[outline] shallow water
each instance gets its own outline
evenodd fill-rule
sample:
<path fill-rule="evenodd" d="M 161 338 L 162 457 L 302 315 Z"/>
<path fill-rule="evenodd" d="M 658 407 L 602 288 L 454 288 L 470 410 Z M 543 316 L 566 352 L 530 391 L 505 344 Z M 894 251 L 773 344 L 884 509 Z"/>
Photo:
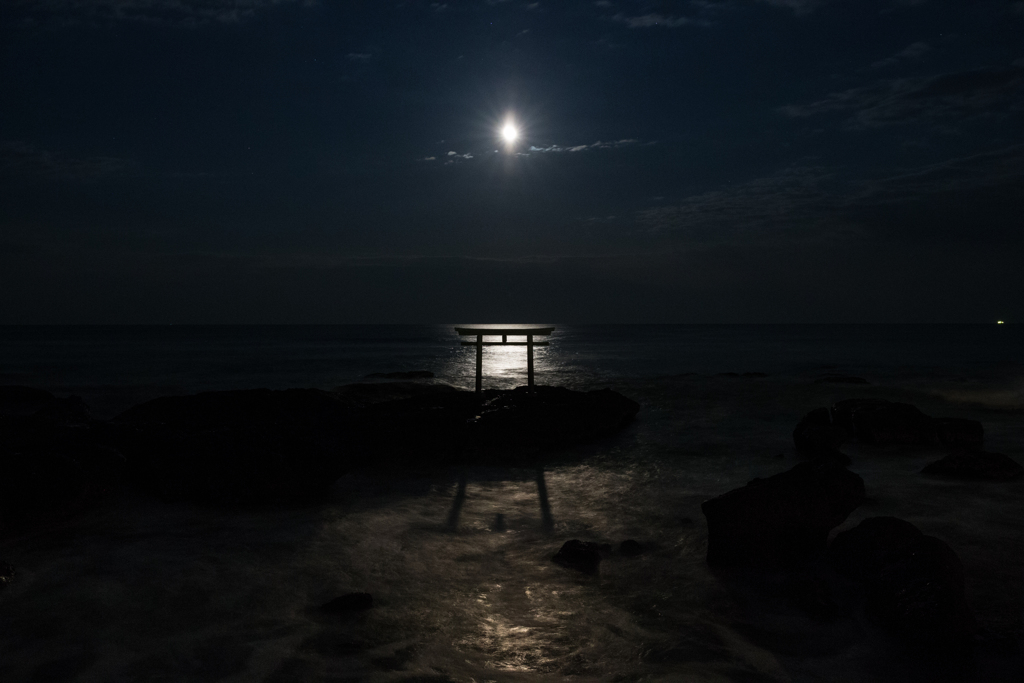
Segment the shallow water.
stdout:
<path fill-rule="evenodd" d="M 684 680 L 707 681 L 1020 681 L 1024 675 L 1021 634 L 1024 599 L 1024 482 L 968 483 L 923 478 L 918 470 L 939 455 L 936 451 L 844 446 L 867 485 L 868 500 L 840 529 L 869 516 L 894 514 L 949 542 L 967 569 L 967 596 L 985 636 L 974 668 L 960 673 L 934 667 L 880 635 L 856 610 L 831 623 L 807 617 L 785 597 L 781 577 L 747 572 L 711 572 L 704 561 L 707 531 L 699 506 L 704 499 L 795 465 L 790 433 L 808 409 L 851 396 L 883 396 L 913 402 L 928 414 L 980 418 L 986 428 L 986 448 L 1024 461 L 1024 430 L 1013 353 L 992 352 L 985 363 L 977 360 L 977 338 L 958 363 L 940 359 L 960 351 L 921 350 L 919 365 L 895 365 L 868 345 L 833 346 L 821 334 L 794 344 L 793 359 L 744 358 L 739 340 L 730 349 L 717 329 L 706 336 L 701 359 L 676 336 L 677 355 L 669 354 L 671 335 L 651 343 L 650 357 L 630 360 L 637 347 L 601 350 L 594 328 L 576 350 L 567 335 L 559 362 L 554 343 L 539 369 L 578 387 L 615 386 L 644 406 L 635 424 L 615 438 L 560 454 L 537 468 L 474 468 L 345 477 L 334 485 L 332 502 L 308 509 L 220 511 L 187 504 L 167 505 L 128 492 L 84 517 L 3 543 L 0 555 L 18 567 L 17 579 L 0 595 L 0 681 L 354 681 Z M 614 544 L 632 537 L 648 548 L 639 558 L 608 557 L 595 578 L 561 568 L 549 559 L 569 537 Z M 196 370 L 146 370 L 140 359 L 135 383 L 118 395 L 115 384 L 102 385 L 110 406 L 176 372 L 181 390 L 197 390 Z M 316 607 L 349 590 L 373 593 L 374 609 L 349 616 L 324 616 Z M 348 375 L 418 367 L 420 349 L 384 368 L 384 356 L 345 361 Z M 813 383 L 826 372 L 850 373 L 859 366 L 873 383 L 862 387 Z M 514 383 L 520 367 L 511 360 L 489 381 Z M 713 375 L 751 370 L 775 372 L 763 379 Z M 59 375 L 73 380 L 93 372 L 87 365 Z M 851 356 L 824 363 L 829 351 L 844 348 Z M 464 370 L 441 377 L 461 383 L 472 374 Z M 790 348 L 781 333 L 767 348 Z M 341 372 L 312 385 L 343 383 Z M 267 377 L 286 377 L 270 362 Z M 456 349 L 447 361 L 466 361 Z"/>

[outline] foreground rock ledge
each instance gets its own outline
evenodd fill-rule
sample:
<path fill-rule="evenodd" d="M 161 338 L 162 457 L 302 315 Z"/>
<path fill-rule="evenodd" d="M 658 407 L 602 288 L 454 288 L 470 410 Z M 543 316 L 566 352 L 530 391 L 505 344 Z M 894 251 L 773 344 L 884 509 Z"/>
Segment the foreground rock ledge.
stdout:
<path fill-rule="evenodd" d="M 939 653 L 954 654 L 969 649 L 976 624 L 965 597 L 964 569 L 957 554 L 940 539 L 925 535 L 911 523 L 895 517 L 874 517 L 863 520 L 857 527 L 837 535 L 828 549 L 827 559 L 836 572 L 864 583 L 866 588 L 866 612 L 871 619 L 914 647 Z"/>
<path fill-rule="evenodd" d="M 442 384 L 389 383 L 354 385 L 331 391 L 313 389 L 224 391 L 155 399 L 130 409 L 113 420 L 121 429 L 118 444 L 136 481 L 165 499 L 183 499 L 235 503 L 303 502 L 322 498 L 336 478 L 357 467 L 439 466 L 505 457 L 523 450 L 565 447 L 610 435 L 630 422 L 640 408 L 637 403 L 611 390 L 579 392 L 557 387 L 484 392 L 483 397 Z"/>

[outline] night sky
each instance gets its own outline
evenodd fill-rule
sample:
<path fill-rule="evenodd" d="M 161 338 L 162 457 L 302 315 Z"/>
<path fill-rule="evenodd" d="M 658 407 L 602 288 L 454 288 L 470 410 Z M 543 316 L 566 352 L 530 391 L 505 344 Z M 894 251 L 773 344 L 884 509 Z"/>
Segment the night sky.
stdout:
<path fill-rule="evenodd" d="M 785 322 L 1015 322 L 1024 317 L 1024 2 L 977 0 L 788 0 L 589 1 L 451 0 L 444 2 L 292 0 L 3 0 L 0 4 L 0 323 Z M 500 128 L 511 118 L 521 131 L 513 146 L 501 141 Z"/>

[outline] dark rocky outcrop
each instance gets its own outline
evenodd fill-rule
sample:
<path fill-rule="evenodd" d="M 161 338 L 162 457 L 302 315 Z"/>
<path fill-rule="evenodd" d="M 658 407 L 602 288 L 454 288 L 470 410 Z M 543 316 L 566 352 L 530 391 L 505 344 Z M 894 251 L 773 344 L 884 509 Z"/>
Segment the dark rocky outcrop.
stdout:
<path fill-rule="evenodd" d="M 365 377 L 369 378 L 376 378 L 402 380 L 429 379 L 436 377 L 433 372 L 425 370 L 414 370 L 412 371 L 400 371 L 383 373 L 379 372 L 370 374 Z"/>
<path fill-rule="evenodd" d="M 936 418 L 934 422 L 938 438 L 943 446 L 950 449 L 964 448 L 969 449 L 979 449 L 983 446 L 984 432 L 982 423 L 975 420 L 956 418 Z"/>
<path fill-rule="evenodd" d="M 793 433 L 793 437 L 795 448 L 800 454 L 811 457 L 821 454 L 830 454 L 849 438 L 849 434 L 845 428 L 833 423 L 829 409 L 822 407 L 811 411 L 800 420 Z"/>
<path fill-rule="evenodd" d="M 643 546 L 638 542 L 632 539 L 628 539 L 621 542 L 619 552 L 622 556 L 629 557 L 635 557 L 643 554 L 644 550 Z"/>
<path fill-rule="evenodd" d="M 573 539 L 564 543 L 558 552 L 552 557 L 552 561 L 565 567 L 573 569 L 589 574 L 597 575 L 602 557 L 600 544 Z"/>
<path fill-rule="evenodd" d="M 395 382 L 351 385 L 330 392 L 313 389 L 226 391 L 157 399 L 128 410 L 113 421 L 121 429 L 119 443 L 138 482 L 165 499 L 187 499 L 226 503 L 261 503 L 306 502 L 323 497 L 336 479 L 354 468 L 432 467 L 505 457 L 509 449 L 563 447 L 607 435 L 629 422 L 639 405 L 612 391 L 579 392 L 553 387 L 484 392 L 483 397 L 445 385 Z"/>
<path fill-rule="evenodd" d="M 829 531 L 843 522 L 849 514 L 863 502 L 865 494 L 863 480 L 857 475 L 836 464 L 820 462 L 804 462 L 787 471 L 765 479 L 756 479 L 744 486 L 702 503 L 709 530 L 707 562 L 716 566 L 743 565 L 788 565 L 811 559 L 824 551 Z"/>
<path fill-rule="evenodd" d="M 236 503 L 305 501 L 323 496 L 333 481 L 368 456 L 348 439 L 357 424 L 356 410 L 333 393 L 314 389 L 257 390 L 210 392 L 187 396 L 158 398 L 134 407 L 115 418 L 114 422 L 122 428 L 121 445 L 136 481 L 166 500 L 186 499 Z"/>
<path fill-rule="evenodd" d="M 581 392 L 572 391 L 562 387 L 538 386 L 531 390 L 526 386 L 507 391 L 484 391 L 484 401 L 472 423 L 475 438 L 481 445 L 501 447 L 529 447 L 552 448 L 572 445 L 611 435 L 631 423 L 639 409 L 639 404 L 609 389 Z"/>
<path fill-rule="evenodd" d="M 57 400 L 55 396 L 49 392 L 31 387 L 12 385 L 0 386 L 0 415 L 19 415 L 26 416 L 33 415 L 46 405 Z"/>
<path fill-rule="evenodd" d="M 854 376 L 836 375 L 826 375 L 826 376 L 815 379 L 815 383 L 820 384 L 838 384 L 861 385 L 866 385 L 870 383 L 864 378 Z"/>
<path fill-rule="evenodd" d="M 924 534 L 909 522 L 893 517 L 866 518 L 854 529 L 838 534 L 828 549 L 827 560 L 836 572 L 864 583 L 866 588 L 866 612 L 872 620 L 891 631 L 910 645 L 935 652 L 959 652 L 969 647 L 976 623 L 964 597 L 964 574 L 962 564 L 954 551 L 941 540 Z"/>
<path fill-rule="evenodd" d="M 360 592 L 346 594 L 333 599 L 321 606 L 321 610 L 330 614 L 336 614 L 357 611 L 363 611 L 373 607 L 373 598 L 371 594 Z"/>
<path fill-rule="evenodd" d="M 938 440 L 934 421 L 913 405 L 876 399 L 848 399 L 836 403 L 832 410 L 833 421 L 863 442 L 878 445 L 900 444 L 905 445 L 935 445 Z"/>
<path fill-rule="evenodd" d="M 961 479 L 1000 480 L 1006 480 L 1018 478 L 1024 475 L 1024 468 L 1014 460 L 1003 454 L 966 450 L 961 450 L 952 453 L 922 469 L 922 473 L 930 475 L 937 475 Z"/>
<path fill-rule="evenodd" d="M 110 444 L 109 426 L 91 419 L 88 409 L 79 397 L 58 398 L 48 393 L 24 387 L 1 387 L 0 392 L 0 535 L 59 519 L 98 502 L 119 485 L 124 469 L 124 459 Z"/>

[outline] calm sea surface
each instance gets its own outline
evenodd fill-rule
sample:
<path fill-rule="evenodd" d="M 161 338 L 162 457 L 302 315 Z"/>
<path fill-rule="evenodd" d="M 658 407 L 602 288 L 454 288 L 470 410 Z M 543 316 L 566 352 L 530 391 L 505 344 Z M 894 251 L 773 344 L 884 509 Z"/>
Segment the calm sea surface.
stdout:
<path fill-rule="evenodd" d="M 0 593 L 0 681 L 302 681 L 458 682 L 511 681 L 903 682 L 1024 681 L 1024 482 L 962 482 L 923 477 L 921 467 L 943 455 L 932 449 L 873 448 L 850 442 L 843 447 L 867 487 L 868 500 L 839 528 L 848 529 L 870 516 L 895 515 L 948 542 L 963 560 L 969 602 L 981 626 L 977 661 L 960 671 L 906 652 L 869 623 L 854 600 L 836 621 L 816 621 L 786 597 L 786 577 L 758 572 L 711 572 L 705 562 L 707 535 L 700 502 L 746 483 L 793 467 L 792 429 L 806 411 L 848 397 L 882 397 L 914 403 L 930 415 L 968 417 L 984 423 L 986 448 L 1024 461 L 1024 326 L 653 326 L 559 325 L 549 347 L 537 350 L 537 382 L 578 388 L 612 387 L 642 403 L 636 422 L 614 438 L 555 455 L 540 468 L 488 467 L 382 474 L 354 473 L 336 482 L 331 502 L 312 507 L 282 510 L 217 510 L 189 504 L 165 504 L 130 491 L 68 523 L 0 543 L 0 557 L 17 567 L 16 580 Z M 429 326 L 199 327 L 0 327 L 0 383 L 29 385 L 83 397 L 101 419 L 154 396 L 236 388 L 332 387 L 362 380 L 369 373 L 427 369 L 441 382 L 472 387 L 474 350 L 460 347 L 451 325 Z M 609 544 L 633 537 L 648 549 L 639 559 L 611 555 L 595 578 L 564 570 L 549 559 L 571 537 Z M 525 349 L 489 347 L 484 352 L 485 386 L 510 387 L 525 381 Z M 373 593 L 374 609 L 349 617 L 325 616 L 317 606 L 350 590 Z M 845 385 L 816 382 L 829 374 L 862 376 L 869 384 Z"/>
<path fill-rule="evenodd" d="M 452 325 L 354 325 L 340 326 L 0 326 L 0 383 L 32 385 L 57 392 L 81 394 L 102 416 L 159 395 L 242 388 L 332 387 L 358 381 L 372 372 L 424 369 L 434 371 L 440 381 L 471 388 L 474 368 L 473 349 L 461 347 Z M 1024 376 L 1024 325 L 755 325 L 557 325 L 549 347 L 536 349 L 537 382 L 579 388 L 612 385 L 627 386 L 636 379 L 692 373 L 761 372 L 777 375 L 852 374 L 909 380 L 945 377 L 1000 381 L 1011 385 Z M 505 388 L 525 383 L 525 349 L 490 347 L 484 351 L 486 386 Z"/>

